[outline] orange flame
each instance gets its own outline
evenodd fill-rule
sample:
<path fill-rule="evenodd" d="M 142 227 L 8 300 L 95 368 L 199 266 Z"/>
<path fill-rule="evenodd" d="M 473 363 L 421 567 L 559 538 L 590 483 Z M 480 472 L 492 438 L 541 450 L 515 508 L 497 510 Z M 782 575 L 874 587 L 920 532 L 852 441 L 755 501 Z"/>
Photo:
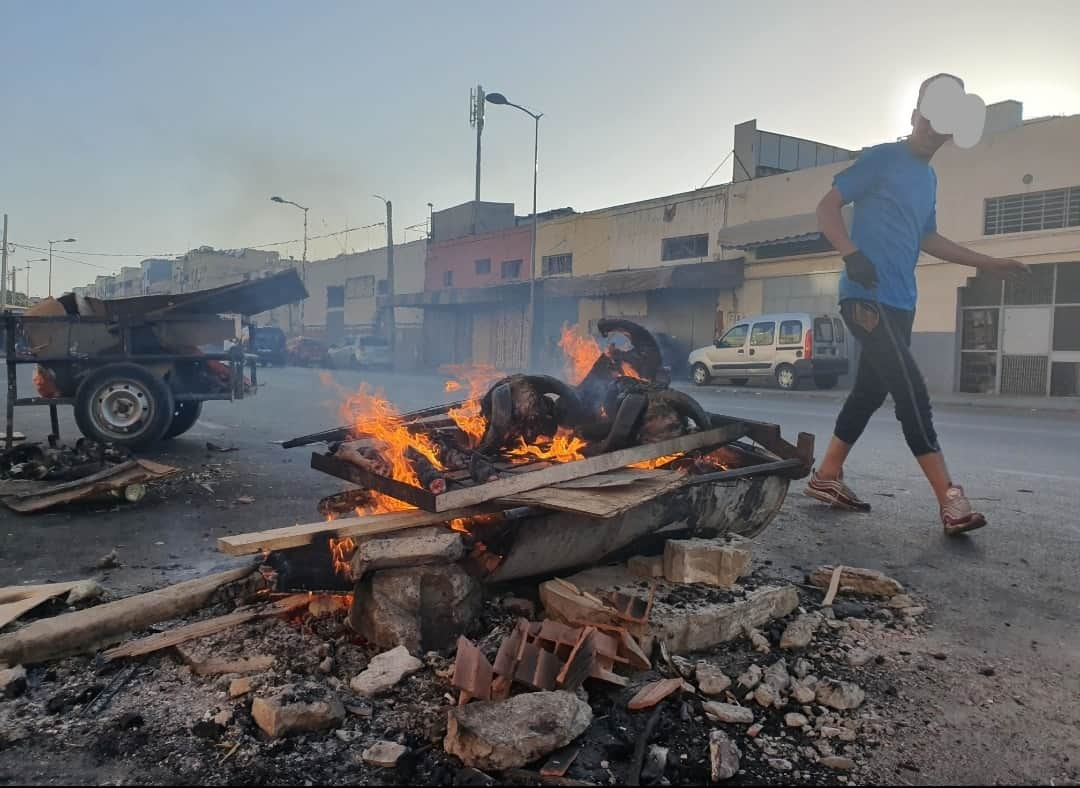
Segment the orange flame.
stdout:
<path fill-rule="evenodd" d="M 567 462 L 585 459 L 581 451 L 587 444 L 583 439 L 564 429 L 560 429 L 553 438 L 542 437 L 534 445 L 527 444 L 524 439 L 520 439 L 520 446 L 507 452 L 513 458 L 549 460 L 559 462 Z"/>
<path fill-rule="evenodd" d="M 346 537 L 339 539 L 330 537 L 329 544 L 335 573 L 344 576 L 348 576 L 350 571 L 352 555 L 356 548 L 356 542 L 350 537 Z"/>
<path fill-rule="evenodd" d="M 347 398 L 342 408 L 343 419 L 352 424 L 355 433 L 371 440 L 391 466 L 393 479 L 415 486 L 422 486 L 406 454 L 408 449 L 415 450 L 425 457 L 439 470 L 445 469 L 439 460 L 437 448 L 427 435 L 413 432 L 401 422 L 401 414 L 387 399 L 374 393 L 367 384 L 362 384 L 360 390 Z"/>
<path fill-rule="evenodd" d="M 684 456 L 682 453 L 676 453 L 649 460 L 631 464 L 627 467 L 638 469 L 655 469 L 660 467 Z"/>
<path fill-rule="evenodd" d="M 559 342 L 559 346 L 566 356 L 565 377 L 571 385 L 577 385 L 583 380 L 603 351 L 596 339 L 581 333 L 577 327 L 564 322 Z"/>
<path fill-rule="evenodd" d="M 460 390 L 464 385 L 468 385 L 468 399 L 460 406 L 449 410 L 447 414 L 467 437 L 471 448 L 477 446 L 488 428 L 486 422 L 481 413 L 480 400 L 491 385 L 506 375 L 493 366 L 480 364 L 481 365 L 446 365 L 439 370 L 453 376 L 454 380 L 448 380 L 445 385 L 447 392 Z"/>
<path fill-rule="evenodd" d="M 646 381 L 647 379 L 640 375 L 630 363 L 626 361 L 622 361 L 620 367 L 621 376 L 634 378 L 639 380 Z"/>

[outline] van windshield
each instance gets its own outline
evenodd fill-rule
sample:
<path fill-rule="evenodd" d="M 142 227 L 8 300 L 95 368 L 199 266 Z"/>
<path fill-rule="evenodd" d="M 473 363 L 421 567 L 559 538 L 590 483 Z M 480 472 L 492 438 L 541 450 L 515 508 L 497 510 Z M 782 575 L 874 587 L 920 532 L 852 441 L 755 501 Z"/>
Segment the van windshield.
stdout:
<path fill-rule="evenodd" d="M 815 342 L 833 343 L 834 339 L 833 325 L 830 318 L 819 318 L 815 320 L 814 326 Z"/>

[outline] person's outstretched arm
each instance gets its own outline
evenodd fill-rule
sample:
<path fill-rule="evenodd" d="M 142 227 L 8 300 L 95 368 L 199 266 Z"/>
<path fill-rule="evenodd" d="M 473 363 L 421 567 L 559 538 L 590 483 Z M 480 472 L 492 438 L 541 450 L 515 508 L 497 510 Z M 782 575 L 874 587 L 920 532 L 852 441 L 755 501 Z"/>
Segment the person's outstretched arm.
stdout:
<path fill-rule="evenodd" d="M 924 252 L 945 261 L 980 269 L 999 276 L 1006 276 L 1030 273 L 1029 266 L 1015 259 L 996 258 L 974 251 L 958 244 L 935 231 L 925 235 L 922 240 L 921 247 Z"/>

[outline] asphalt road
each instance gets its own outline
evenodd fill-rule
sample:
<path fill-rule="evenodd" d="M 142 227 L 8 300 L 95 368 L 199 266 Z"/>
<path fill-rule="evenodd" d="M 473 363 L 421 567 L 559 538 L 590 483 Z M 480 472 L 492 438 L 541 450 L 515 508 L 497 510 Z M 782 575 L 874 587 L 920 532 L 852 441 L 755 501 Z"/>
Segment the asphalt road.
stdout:
<path fill-rule="evenodd" d="M 794 484 L 782 514 L 759 539 L 759 554 L 789 576 L 827 562 L 884 569 L 933 603 L 939 637 L 981 651 L 1043 656 L 1064 666 L 1080 652 L 1080 623 L 1075 582 L 1080 566 L 1080 417 L 1073 414 L 1018 411 L 997 408 L 943 407 L 937 410 L 937 424 L 953 476 L 988 515 L 991 526 L 966 538 L 947 539 L 942 535 L 933 498 L 904 444 L 892 411 L 880 411 L 857 447 L 848 468 L 848 480 L 875 509 L 868 515 L 834 512 L 801 495 L 802 482 Z M 260 370 L 261 391 L 240 403 L 208 403 L 196 428 L 147 456 L 202 475 L 175 488 L 168 498 L 151 497 L 134 507 L 22 516 L 0 511 L 0 584 L 54 581 L 87 575 L 98 557 L 116 547 L 123 565 L 105 575 L 111 589 L 125 593 L 202 573 L 229 561 L 213 548 L 218 536 L 316 520 L 315 501 L 341 487 L 336 480 L 308 468 L 308 449 L 284 450 L 273 442 L 338 424 L 341 399 L 365 382 L 383 390 L 403 411 L 451 399 L 436 376 L 340 371 L 332 374 L 293 368 Z M 691 390 L 710 411 L 779 423 L 788 440 L 801 431 L 817 434 L 819 453 L 829 438 L 838 403 L 765 390 L 712 387 Z M 26 408 L 17 411 L 17 427 L 32 439 L 42 439 L 49 429 L 46 409 Z M 71 441 L 78 435 L 68 409 L 62 409 L 61 433 Z M 207 440 L 239 451 L 221 454 L 206 451 Z M 244 495 L 256 499 L 251 505 L 236 502 Z"/>

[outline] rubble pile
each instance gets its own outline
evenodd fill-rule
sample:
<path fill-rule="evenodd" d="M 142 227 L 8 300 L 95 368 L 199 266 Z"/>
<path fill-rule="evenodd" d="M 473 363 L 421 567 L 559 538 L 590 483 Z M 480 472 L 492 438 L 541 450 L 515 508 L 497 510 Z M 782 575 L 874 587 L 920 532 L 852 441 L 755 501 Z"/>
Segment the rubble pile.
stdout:
<path fill-rule="evenodd" d="M 73 446 L 61 444 L 53 440 L 46 444 L 34 442 L 21 444 L 0 452 L 0 480 L 50 481 L 63 482 L 81 479 L 132 459 L 131 451 L 108 443 L 100 443 L 81 437 Z"/>
<path fill-rule="evenodd" d="M 63 750 L 75 772 L 78 763 L 124 765 L 123 782 L 254 783 L 492 784 L 537 781 L 537 775 L 596 784 L 699 784 L 710 783 L 816 784 L 854 782 L 888 732 L 897 690 L 891 670 L 921 627 L 916 601 L 904 592 L 878 598 L 848 593 L 826 608 L 814 584 L 794 586 L 747 567 L 729 583 L 712 585 L 635 577 L 623 566 L 616 576 L 629 583 L 607 593 L 576 578 L 548 581 L 612 616 L 613 623 L 557 621 L 568 614 L 565 598 L 548 606 L 534 585 L 488 592 L 465 637 L 441 650 L 413 653 L 404 646 L 382 650 L 361 639 L 348 623 L 349 599 L 321 594 L 290 603 L 285 614 L 254 620 L 130 660 L 79 656 L 37 665 L 7 666 L 0 674 L 0 749 L 12 748 L 28 759 Z M 724 643 L 682 653 L 657 625 L 677 611 L 727 610 L 769 587 L 789 589 L 795 601 L 749 623 Z M 212 624 L 235 605 L 226 599 L 209 606 L 184 626 Z M 156 626 L 162 634 L 179 631 L 177 621 Z"/>

